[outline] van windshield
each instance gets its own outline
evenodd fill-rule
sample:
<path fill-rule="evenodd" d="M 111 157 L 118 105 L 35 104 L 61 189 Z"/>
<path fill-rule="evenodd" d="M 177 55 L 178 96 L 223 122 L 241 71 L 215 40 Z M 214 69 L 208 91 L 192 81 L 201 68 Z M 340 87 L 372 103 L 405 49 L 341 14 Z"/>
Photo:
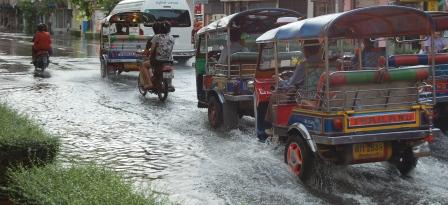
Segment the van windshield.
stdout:
<path fill-rule="evenodd" d="M 148 9 L 144 12 L 150 14 L 154 21 L 165 21 L 165 20 L 170 22 L 172 27 L 190 27 L 191 25 L 190 17 L 189 12 L 188 10 L 178 10 L 158 9 Z"/>

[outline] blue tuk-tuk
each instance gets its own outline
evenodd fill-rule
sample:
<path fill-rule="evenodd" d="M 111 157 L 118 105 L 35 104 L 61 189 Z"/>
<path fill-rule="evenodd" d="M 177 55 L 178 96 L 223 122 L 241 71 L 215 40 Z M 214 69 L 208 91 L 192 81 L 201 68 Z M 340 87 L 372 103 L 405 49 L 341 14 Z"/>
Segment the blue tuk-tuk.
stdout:
<path fill-rule="evenodd" d="M 212 128 L 218 128 L 222 126 L 232 128 L 237 125 L 240 117 L 245 116 L 253 116 L 253 94 L 252 89 L 248 86 L 253 80 L 258 57 L 258 49 L 255 39 L 268 30 L 302 18 L 302 14 L 291 10 L 279 8 L 265 8 L 261 9 L 253 9 L 233 14 L 213 22 L 199 30 L 196 35 L 196 60 L 195 64 L 198 106 L 200 108 L 208 108 L 208 119 Z M 292 53 L 298 57 L 300 57 L 300 53 Z M 238 47 L 242 49 L 234 49 Z"/>
<path fill-rule="evenodd" d="M 448 52 L 447 48 L 436 52 L 434 60 L 435 68 L 435 87 L 436 101 L 434 109 L 434 125 L 442 130 L 445 134 L 448 130 Z M 400 66 L 423 65 L 429 65 L 433 63 L 429 53 L 425 51 L 418 54 L 402 54 L 390 56 L 388 60 L 389 65 Z M 444 35 L 444 32 L 448 30 L 448 12 L 428 12 L 434 20 L 435 26 L 435 31 L 442 33 L 438 35 Z M 440 38 L 445 38 L 444 42 L 445 41 L 448 43 L 445 36 L 441 36 Z"/>
<path fill-rule="evenodd" d="M 390 162 L 404 175 L 415 168 L 418 158 L 430 155 L 429 143 L 440 130 L 432 127 L 432 108 L 435 101 L 434 82 L 434 63 L 426 65 L 396 67 L 388 63 L 386 59 L 398 51 L 398 47 L 410 42 L 409 36 L 417 36 L 415 41 L 423 41 L 418 36 L 433 36 L 435 30 L 433 18 L 425 12 L 413 8 L 397 6 L 376 6 L 306 19 L 271 30 L 258 37 L 256 42 L 260 44 L 260 57 L 255 76 L 256 128 L 260 138 L 264 134 L 285 142 L 285 161 L 292 172 L 302 180 L 306 181 L 317 172 L 317 164 L 323 160 L 335 164 L 352 164 L 385 161 Z M 295 52 L 290 48 L 296 48 L 304 54 L 303 62 L 299 62 L 295 59 L 286 59 L 282 57 L 282 52 Z M 292 83 L 284 83 L 289 79 L 281 79 L 283 72 L 302 72 L 303 77 Z M 355 66 L 342 67 L 338 60 L 355 50 L 360 50 L 353 53 Z M 370 43 L 379 52 L 372 64 L 366 64 L 369 53 L 363 52 Z M 270 109 L 272 117 L 268 122 L 264 115 L 270 111 L 259 107 Z M 273 76 L 270 84 L 266 85 L 268 76 Z"/>
<path fill-rule="evenodd" d="M 105 77 L 117 74 L 122 72 L 135 71 L 139 71 L 137 60 L 136 52 L 144 49 L 147 42 L 153 36 L 143 35 L 143 26 L 150 26 L 155 21 L 150 15 L 140 12 L 121 12 L 106 17 L 101 21 L 100 40 L 100 48 L 101 76 Z"/>

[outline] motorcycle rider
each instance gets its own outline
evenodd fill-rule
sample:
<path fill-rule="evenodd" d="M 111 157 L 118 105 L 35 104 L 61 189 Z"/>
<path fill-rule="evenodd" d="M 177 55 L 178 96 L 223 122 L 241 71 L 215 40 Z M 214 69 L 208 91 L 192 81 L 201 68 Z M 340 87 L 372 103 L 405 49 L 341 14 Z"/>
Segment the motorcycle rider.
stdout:
<path fill-rule="evenodd" d="M 52 43 L 50 35 L 47 31 L 47 26 L 44 24 L 42 23 L 37 26 L 37 31 L 34 35 L 33 40 L 32 55 L 33 59 L 33 63 L 35 63 L 36 58 L 36 54 L 40 51 L 48 51 L 48 55 L 52 55 L 52 50 L 51 43 Z"/>
<path fill-rule="evenodd" d="M 164 63 L 173 61 L 172 52 L 174 44 L 174 38 L 169 34 L 171 30 L 171 26 L 168 21 L 160 22 L 160 33 L 154 35 L 151 41 L 152 45 L 151 46 L 151 54 L 153 57 L 150 62 L 155 74 L 156 80 L 162 80 L 162 72 L 159 65 Z M 168 88 L 174 91 L 174 87 L 170 84 Z"/>
<path fill-rule="evenodd" d="M 152 72 L 150 72 L 151 65 L 151 61 L 155 60 L 153 59 L 154 55 L 152 55 L 153 52 L 155 52 L 151 49 L 153 44 L 152 43 L 151 39 L 147 41 L 146 47 L 142 54 L 146 57 L 149 57 L 149 59 L 145 60 L 140 68 L 139 68 L 141 73 L 143 74 L 144 82 L 144 88 L 147 89 L 152 88 L 153 86 L 151 80 Z M 160 34 L 161 24 L 160 22 L 155 22 L 152 27 L 154 31 L 155 35 Z"/>
<path fill-rule="evenodd" d="M 150 72 L 146 71 L 149 69 L 149 65 L 152 67 L 157 80 L 161 80 L 162 72 L 158 69 L 161 64 L 168 62 L 172 62 L 173 58 L 172 54 L 174 43 L 174 38 L 168 34 L 171 30 L 171 25 L 167 20 L 162 22 L 155 22 L 153 26 L 154 31 L 155 35 L 151 38 L 151 48 L 146 50 L 149 50 L 151 54 L 150 61 L 144 63 L 144 69 L 140 70 L 145 77 L 145 83 L 144 88 L 147 89 L 153 87 L 152 82 L 148 81 L 151 77 Z M 170 91 L 174 91 L 174 87 L 169 83 L 168 88 Z"/>

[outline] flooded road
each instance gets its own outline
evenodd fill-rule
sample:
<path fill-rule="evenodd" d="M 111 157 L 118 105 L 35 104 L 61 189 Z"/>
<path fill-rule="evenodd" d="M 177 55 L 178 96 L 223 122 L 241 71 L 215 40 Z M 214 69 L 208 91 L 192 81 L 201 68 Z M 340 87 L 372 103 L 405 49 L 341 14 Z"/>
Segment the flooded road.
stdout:
<path fill-rule="evenodd" d="M 288 170 L 283 161 L 283 146 L 259 143 L 255 136 L 253 118 L 243 117 L 238 128 L 230 131 L 214 131 L 207 125 L 207 111 L 196 107 L 194 71 L 190 61 L 177 64 L 174 82 L 177 91 L 169 94 L 166 103 L 160 103 L 155 95 L 140 96 L 136 87 L 137 73 L 123 73 L 115 78 L 105 79 L 100 78 L 97 42 L 65 38 L 55 39 L 55 55 L 51 59 L 49 70 L 51 78 L 42 79 L 33 77 L 30 61 L 30 37 L 20 35 L 0 34 L 0 102 L 4 102 L 42 124 L 47 131 L 60 137 L 63 144 L 59 160 L 68 163 L 76 161 L 93 161 L 120 171 L 137 183 L 137 187 L 149 184 L 167 192 L 172 200 L 185 204 L 448 204 L 448 137 L 439 138 L 432 146 L 433 156 L 421 159 L 411 177 L 404 178 L 394 169 L 383 163 L 334 167 L 330 170 L 324 170 L 326 180 L 317 181 L 310 186 L 304 186 Z"/>

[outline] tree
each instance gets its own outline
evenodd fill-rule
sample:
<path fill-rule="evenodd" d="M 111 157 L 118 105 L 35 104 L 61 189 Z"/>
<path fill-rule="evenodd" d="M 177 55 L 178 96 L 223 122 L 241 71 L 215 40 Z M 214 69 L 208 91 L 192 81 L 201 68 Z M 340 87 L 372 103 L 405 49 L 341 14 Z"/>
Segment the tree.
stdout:
<path fill-rule="evenodd" d="M 26 22 L 25 28 L 25 32 L 29 34 L 33 33 L 35 29 L 37 24 L 41 22 L 46 22 L 48 19 L 51 13 L 54 9 L 55 4 L 63 2 L 65 0 L 20 0 L 19 4 L 19 8 L 22 12 L 24 18 Z"/>
<path fill-rule="evenodd" d="M 25 23 L 24 27 L 25 29 L 25 33 L 29 34 L 33 33 L 34 29 L 36 26 L 36 18 L 37 16 L 35 12 L 32 4 L 31 1 L 27 0 L 25 0 L 19 2 L 19 7 L 22 12 L 23 16 L 24 20 L 25 18 Z"/>
<path fill-rule="evenodd" d="M 106 14 L 109 14 L 116 5 L 117 4 L 119 4 L 117 3 L 121 1 L 119 0 L 98 0 L 98 3 L 101 7 L 104 12 L 106 12 Z"/>
<path fill-rule="evenodd" d="M 96 8 L 101 8 L 106 14 L 110 13 L 115 6 L 120 0 L 69 0 L 79 9 L 81 17 L 84 17 L 88 19 L 91 19 L 93 11 Z"/>
<path fill-rule="evenodd" d="M 70 0 L 72 4 L 74 4 L 76 7 L 80 12 L 80 16 L 82 17 L 86 17 L 87 19 L 91 19 L 92 15 L 93 9 L 92 1 L 84 0 Z"/>

